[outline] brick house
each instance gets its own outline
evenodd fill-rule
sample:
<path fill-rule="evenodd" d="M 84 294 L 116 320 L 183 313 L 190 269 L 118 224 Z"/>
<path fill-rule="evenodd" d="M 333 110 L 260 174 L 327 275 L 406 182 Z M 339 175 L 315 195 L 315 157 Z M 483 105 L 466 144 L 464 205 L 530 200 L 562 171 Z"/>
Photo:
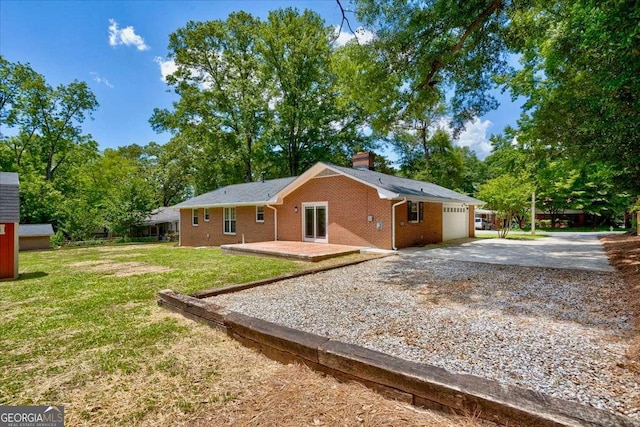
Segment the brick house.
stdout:
<path fill-rule="evenodd" d="M 354 156 L 353 169 L 319 162 L 298 177 L 279 179 L 226 186 L 178 204 L 174 208 L 179 209 L 181 226 L 180 246 L 217 246 L 227 244 L 280 240 L 315 242 L 394 249 L 474 236 L 474 209 L 481 201 L 434 184 L 383 174 L 373 170 L 373 153 L 359 153 Z"/>

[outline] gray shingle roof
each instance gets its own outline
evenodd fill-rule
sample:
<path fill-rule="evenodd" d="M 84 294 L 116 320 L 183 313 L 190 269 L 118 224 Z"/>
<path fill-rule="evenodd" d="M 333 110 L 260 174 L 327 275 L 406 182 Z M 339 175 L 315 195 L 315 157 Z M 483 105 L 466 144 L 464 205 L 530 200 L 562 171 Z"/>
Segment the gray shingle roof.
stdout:
<path fill-rule="evenodd" d="M 18 228 L 19 230 L 19 237 L 31 237 L 50 236 L 54 234 L 53 229 L 51 224 L 20 224 Z"/>
<path fill-rule="evenodd" d="M 9 172 L 0 172 L 0 222 L 11 223 L 19 222 L 20 211 L 19 206 L 19 179 L 17 173 Z"/>
<path fill-rule="evenodd" d="M 225 205 L 255 205 L 264 204 L 268 201 L 281 190 L 295 179 L 294 177 L 271 180 L 231 185 L 203 194 L 173 206 L 173 208 L 194 208 Z"/>
<path fill-rule="evenodd" d="M 476 205 L 484 203 L 479 200 L 432 183 L 393 176 L 365 169 L 343 167 L 330 164 L 318 164 L 324 165 L 341 173 L 367 184 L 384 190 L 397 196 L 417 200 L 437 200 L 442 202 L 465 203 Z M 250 205 L 265 204 L 287 186 L 295 181 L 298 177 L 291 177 L 259 182 L 246 183 L 227 186 L 193 198 L 172 207 L 175 208 L 196 208 L 229 205 Z"/>
<path fill-rule="evenodd" d="M 150 214 L 148 218 L 144 223 L 146 225 L 155 225 L 163 223 L 178 222 L 180 218 L 179 212 L 173 208 L 167 207 L 160 207 Z"/>
<path fill-rule="evenodd" d="M 365 169 L 341 167 L 342 166 L 331 165 L 331 167 L 347 175 L 374 186 L 376 186 L 397 194 L 401 197 L 413 198 L 439 199 L 443 201 L 460 202 L 471 204 L 482 204 L 482 201 L 443 187 L 432 183 L 393 176 Z"/>

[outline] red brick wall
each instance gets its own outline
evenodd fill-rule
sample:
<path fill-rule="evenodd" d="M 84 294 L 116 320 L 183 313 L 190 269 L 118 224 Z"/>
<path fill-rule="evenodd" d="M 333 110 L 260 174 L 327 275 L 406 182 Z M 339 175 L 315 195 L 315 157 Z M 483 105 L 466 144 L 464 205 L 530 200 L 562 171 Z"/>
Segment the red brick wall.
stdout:
<path fill-rule="evenodd" d="M 246 243 L 274 240 L 274 210 L 264 207 L 265 219 L 263 223 L 256 222 L 256 210 L 255 206 L 236 207 L 236 235 L 227 235 L 223 233 L 223 208 L 209 208 L 209 214 L 210 218 L 208 222 L 204 221 L 204 209 L 198 209 L 199 225 L 192 226 L 192 209 L 180 209 L 180 240 L 182 246 L 217 246 L 225 244 L 241 243 L 243 233 Z"/>
<path fill-rule="evenodd" d="M 391 202 L 386 200 L 380 200 L 376 190 L 344 176 L 331 176 L 312 179 L 284 198 L 284 204 L 277 207 L 279 224 L 278 230 L 279 240 L 302 241 L 303 202 L 328 202 L 328 233 L 329 243 L 362 246 L 371 246 L 383 248 L 391 248 Z M 382 221 L 382 230 L 377 230 L 377 221 Z M 373 221 L 368 221 L 368 215 L 373 215 Z M 293 209 L 298 206 L 298 213 Z"/>
<path fill-rule="evenodd" d="M 408 204 L 404 203 L 396 208 L 396 247 L 400 248 L 427 244 L 438 243 L 442 241 L 442 204 L 424 202 L 424 220 L 419 223 L 412 223 L 408 222 Z"/>

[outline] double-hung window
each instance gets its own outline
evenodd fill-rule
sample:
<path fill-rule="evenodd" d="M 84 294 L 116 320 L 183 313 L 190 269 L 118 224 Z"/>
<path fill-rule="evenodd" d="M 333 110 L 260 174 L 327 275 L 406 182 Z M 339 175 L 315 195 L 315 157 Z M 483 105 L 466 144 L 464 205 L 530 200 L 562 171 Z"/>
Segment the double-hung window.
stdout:
<path fill-rule="evenodd" d="M 424 202 L 415 202 L 407 201 L 408 215 L 408 222 L 413 223 L 417 223 L 423 221 L 424 217 Z"/>
<path fill-rule="evenodd" d="M 209 222 L 210 218 L 209 209 L 207 208 L 204 209 L 204 214 L 203 214 L 205 223 L 206 222 Z"/>
<path fill-rule="evenodd" d="M 226 207 L 222 210 L 224 210 L 223 220 L 224 224 L 224 234 L 236 234 L 236 207 Z"/>
<path fill-rule="evenodd" d="M 192 209 L 192 225 L 194 226 L 198 226 L 198 220 L 199 222 L 198 213 L 198 209 Z"/>
<path fill-rule="evenodd" d="M 256 222 L 264 222 L 264 206 L 256 206 Z"/>

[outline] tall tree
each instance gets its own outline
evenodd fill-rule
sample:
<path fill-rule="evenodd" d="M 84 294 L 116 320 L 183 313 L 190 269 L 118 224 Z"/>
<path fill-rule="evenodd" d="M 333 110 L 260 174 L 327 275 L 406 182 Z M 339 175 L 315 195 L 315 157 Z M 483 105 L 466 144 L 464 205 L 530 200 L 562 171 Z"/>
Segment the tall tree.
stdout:
<path fill-rule="evenodd" d="M 264 59 L 265 73 L 271 82 L 274 123 L 271 131 L 272 153 L 285 158 L 289 175 L 297 175 L 318 160 L 329 160 L 343 162 L 363 140 L 357 130 L 360 123 L 357 116 L 350 115 L 348 109 L 339 107 L 336 75 L 331 65 L 333 52 L 331 42 L 334 30 L 324 25 L 324 21 L 317 13 L 307 10 L 301 13 L 294 9 L 271 11 L 263 27 L 261 50 Z"/>
<path fill-rule="evenodd" d="M 9 128 L 12 136 L 0 138 L 0 168 L 17 171 L 21 174 L 21 220 L 26 223 L 42 222 L 51 223 L 56 227 L 64 223 L 74 210 L 68 208 L 73 201 L 79 202 L 84 196 L 81 178 L 77 175 L 83 166 L 98 156 L 97 143 L 88 135 L 83 134 L 81 124 L 98 106 L 96 99 L 84 82 L 74 82 L 54 88 L 47 84 L 44 77 L 33 70 L 28 64 L 12 63 L 0 57 L 0 123 L 4 129 Z"/>
<path fill-rule="evenodd" d="M 506 45 L 501 35 L 509 20 L 508 15 L 518 2 L 506 0 L 471 0 L 462 2 L 449 0 L 430 0 L 419 2 L 403 2 L 392 0 L 355 0 L 356 14 L 361 21 L 375 29 L 377 37 L 376 42 L 386 52 L 393 72 L 402 76 L 402 82 L 410 88 L 417 100 L 428 103 L 443 101 L 448 90 L 452 93 L 451 105 L 454 116 L 453 123 L 458 130 L 468 121 L 496 107 L 497 103 L 489 91 L 495 87 L 493 75 L 505 73 L 507 65 L 507 52 Z"/>
<path fill-rule="evenodd" d="M 521 55 L 521 68 L 510 74 L 506 80 L 515 95 L 526 95 L 525 114 L 520 123 L 521 137 L 535 147 L 556 149 L 576 159 L 587 158 L 599 162 L 603 161 L 622 172 L 617 182 L 621 189 L 628 189 L 640 194 L 640 95 L 640 9 L 634 0 L 577 0 L 573 1 L 535 2 L 527 9 L 513 15 L 507 38 L 511 47 Z"/>
<path fill-rule="evenodd" d="M 215 152 L 214 163 L 224 163 L 232 181 L 239 175 L 246 182 L 254 181 L 256 152 L 262 149 L 268 110 L 267 89 L 257 49 L 260 25 L 259 21 L 246 12 L 231 13 L 226 21 L 192 22 L 170 35 L 169 51 L 177 66 L 177 71 L 166 79 L 181 98 L 174 105 L 174 112 L 155 109 L 151 122 L 156 129 L 169 129 L 176 131 L 187 132 L 201 142 L 202 150 Z"/>

